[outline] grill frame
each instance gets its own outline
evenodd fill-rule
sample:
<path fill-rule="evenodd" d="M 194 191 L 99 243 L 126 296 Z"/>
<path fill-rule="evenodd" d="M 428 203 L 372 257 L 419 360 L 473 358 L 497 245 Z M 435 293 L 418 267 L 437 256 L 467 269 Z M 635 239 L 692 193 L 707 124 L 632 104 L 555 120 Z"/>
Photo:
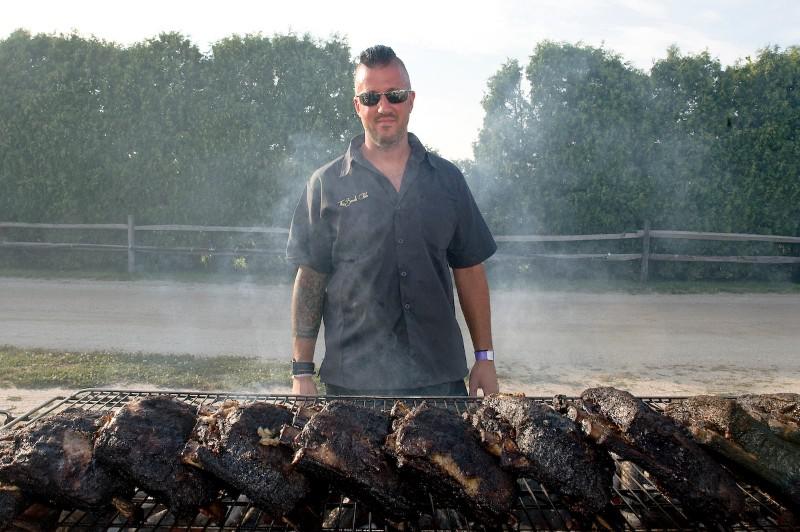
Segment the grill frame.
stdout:
<path fill-rule="evenodd" d="M 480 404 L 480 398 L 452 397 L 307 397 L 284 394 L 234 393 L 221 391 L 205 392 L 186 390 L 131 390 L 90 388 L 78 391 L 67 397 L 56 397 L 0 426 L 0 433 L 15 426 L 29 423 L 44 416 L 74 407 L 90 410 L 115 411 L 134 398 L 155 395 L 169 395 L 195 406 L 213 406 L 231 398 L 244 403 L 261 401 L 293 407 L 303 404 L 323 404 L 332 400 L 345 400 L 367 407 L 388 410 L 396 400 L 402 400 L 411 407 L 423 401 L 461 413 L 471 406 Z M 165 507 L 140 490 L 132 501 L 142 512 L 142 521 L 130 523 L 113 511 L 104 515 L 92 515 L 76 510 L 63 510 L 58 518 L 58 530 L 149 531 L 153 530 L 276 531 L 292 530 L 282 523 L 262 522 L 263 513 L 251 505 L 243 496 L 236 499 L 225 496 L 226 516 L 224 525 L 215 524 L 199 513 L 191 522 L 177 524 L 171 521 L 171 516 Z M 614 477 L 613 502 L 615 509 L 609 516 L 597 516 L 591 527 L 619 530 L 698 530 L 702 525 L 685 517 L 678 504 L 662 493 L 649 481 L 643 471 L 631 463 L 618 461 L 618 470 Z M 575 530 L 576 524 L 559 500 L 534 480 L 525 478 L 518 481 L 520 491 L 514 512 L 518 519 L 516 527 L 503 526 L 503 530 L 527 531 L 532 530 Z M 731 530 L 794 530 L 796 525 L 781 523 L 788 511 L 783 504 L 741 475 L 736 474 L 739 485 L 746 497 L 748 505 L 745 520 L 732 526 Z M 389 530 L 386 525 L 376 520 L 368 509 L 332 489 L 326 502 L 326 515 L 335 512 L 340 516 L 338 521 L 328 523 L 321 530 L 341 531 Z M 469 522 L 455 510 L 441 507 L 426 493 L 431 503 L 430 515 L 413 524 L 418 530 L 433 531 L 443 530 L 458 531 L 484 530 Z M 654 410 L 659 411 L 667 404 L 684 397 L 672 396 L 639 397 Z M 536 401 L 552 404 L 552 397 L 530 397 Z M 623 464 L 629 473 L 622 479 Z"/>

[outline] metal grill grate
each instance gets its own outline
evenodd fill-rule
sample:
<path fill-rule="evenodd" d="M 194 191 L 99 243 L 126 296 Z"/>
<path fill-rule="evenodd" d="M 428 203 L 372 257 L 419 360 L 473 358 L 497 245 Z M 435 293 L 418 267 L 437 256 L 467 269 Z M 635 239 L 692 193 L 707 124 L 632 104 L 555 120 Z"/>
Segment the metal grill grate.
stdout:
<path fill-rule="evenodd" d="M 167 508 L 142 492 L 138 492 L 133 501 L 142 516 L 134 523 L 117 513 L 90 514 L 80 511 L 63 511 L 55 518 L 57 530 L 152 531 L 156 530 L 263 531 L 280 531 L 291 530 L 284 523 L 272 521 L 243 497 L 222 499 L 226 512 L 222 525 L 199 513 L 189 522 L 176 523 Z M 648 479 L 645 473 L 629 462 L 617 461 L 617 473 L 614 478 L 613 508 L 596 517 L 591 528 L 617 530 L 695 530 L 702 527 L 699 523 L 689 520 L 678 505 L 660 492 Z M 326 403 L 330 398 L 322 397 L 310 399 L 287 395 L 242 394 L 218 392 L 171 391 L 141 391 L 90 389 L 77 392 L 68 398 L 55 398 L 0 427 L 0 431 L 72 407 L 104 411 L 117 410 L 132 399 L 153 394 L 168 394 L 193 405 L 214 405 L 231 398 L 245 402 L 263 401 L 293 407 L 301 401 L 307 403 Z M 532 479 L 520 479 L 518 500 L 514 512 L 518 525 L 503 530 L 527 531 L 540 530 L 573 530 L 578 526 L 558 497 Z M 739 478 L 739 486 L 746 495 L 747 507 L 744 520 L 730 528 L 734 530 L 790 530 L 796 528 L 791 522 L 784 524 L 791 515 L 784 506 L 759 488 Z M 320 530 L 343 531 L 394 530 L 375 518 L 367 508 L 333 490 L 328 494 Z M 444 507 L 426 493 L 430 503 L 430 512 L 409 525 L 410 529 L 428 531 L 440 530 L 457 531 L 484 530 L 467 521 L 457 510 Z M 411 406 L 423 401 L 461 413 L 481 400 L 474 398 L 400 398 Z M 372 408 L 388 410 L 398 398 L 338 398 Z M 677 398 L 671 397 L 644 397 L 644 401 L 656 411 Z M 553 398 L 538 397 L 534 400 L 551 403 Z"/>

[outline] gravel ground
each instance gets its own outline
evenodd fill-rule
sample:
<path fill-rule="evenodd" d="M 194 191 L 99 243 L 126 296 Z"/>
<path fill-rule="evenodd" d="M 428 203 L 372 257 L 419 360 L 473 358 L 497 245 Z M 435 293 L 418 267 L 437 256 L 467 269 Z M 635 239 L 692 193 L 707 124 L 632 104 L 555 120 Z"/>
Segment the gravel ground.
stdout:
<path fill-rule="evenodd" d="M 529 290 L 494 290 L 492 296 L 494 337 L 502 388 L 538 395 L 577 393 L 589 385 L 606 384 L 624 387 L 640 395 L 675 395 L 699 393 L 732 393 L 800 390 L 800 294 L 634 295 L 616 293 L 596 294 L 540 292 Z M 289 323 L 290 287 L 249 284 L 208 284 L 138 281 L 134 282 L 0 278 L 0 344 L 63 350 L 119 350 L 133 352 L 188 353 L 203 356 L 234 354 L 286 360 L 290 350 Z M 21 402 L 7 399 L 34 396 L 30 390 L 0 390 L 0 409 L 18 408 Z M 44 391 L 35 395 L 44 399 L 57 393 Z"/>

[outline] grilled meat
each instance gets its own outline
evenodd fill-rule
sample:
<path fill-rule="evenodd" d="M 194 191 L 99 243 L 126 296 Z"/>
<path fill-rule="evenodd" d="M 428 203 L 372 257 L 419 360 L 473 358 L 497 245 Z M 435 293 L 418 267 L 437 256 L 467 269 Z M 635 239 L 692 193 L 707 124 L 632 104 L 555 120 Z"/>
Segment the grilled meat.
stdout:
<path fill-rule="evenodd" d="M 217 497 L 219 487 L 216 480 L 206 473 L 181 462 L 180 456 L 196 422 L 195 409 L 185 403 L 166 395 L 145 397 L 128 403 L 114 415 L 107 415 L 95 443 L 95 453 L 98 460 L 122 474 L 125 478 L 167 505 L 177 517 L 195 516 L 199 508 L 206 508 L 213 514 L 209 504 Z"/>
<path fill-rule="evenodd" d="M 473 424 L 479 429 L 483 441 L 493 443 L 489 448 L 500 457 L 505 468 L 517 476 L 531 476 L 552 491 L 561 494 L 572 511 L 585 517 L 591 517 L 606 507 L 610 501 L 614 470 L 614 464 L 608 453 L 596 450 L 587 440 L 576 423 L 561 415 L 545 404 L 520 396 L 495 394 L 483 399 L 482 405 L 472 417 Z"/>
<path fill-rule="evenodd" d="M 496 525 L 507 519 L 515 496 L 515 480 L 500 468 L 496 460 L 482 446 L 477 431 L 452 411 L 435 407 L 423 402 L 409 412 L 402 404 L 395 404 L 393 430 L 386 440 L 386 450 L 394 456 L 400 469 L 411 476 L 421 478 L 421 483 L 430 487 L 431 491 L 443 500 L 452 503 L 482 523 Z"/>
<path fill-rule="evenodd" d="M 20 489 L 14 486 L 0 484 L 0 531 L 6 526 L 31 503 Z"/>
<path fill-rule="evenodd" d="M 311 417 L 292 442 L 297 448 L 293 463 L 302 471 L 307 473 L 310 477 L 329 481 L 344 493 L 366 503 L 389 519 L 407 519 L 415 514 L 414 498 L 411 487 L 403 481 L 383 449 L 385 439 L 390 432 L 391 420 L 386 413 L 342 401 L 332 401 Z"/>
<path fill-rule="evenodd" d="M 14 428 L 8 433 L 0 435 L 0 482 L 16 486 L 28 494 L 62 507 L 90 510 L 102 508 L 114 503 L 115 496 L 125 497 L 133 494 L 131 486 L 119 478 L 112 469 L 96 461 L 92 451 L 93 440 L 101 421 L 102 413 L 77 409 L 67 410 Z"/>
<path fill-rule="evenodd" d="M 570 418 L 580 423 L 585 433 L 595 441 L 626 460 L 632 461 L 647 471 L 659 487 L 679 500 L 687 514 L 709 523 L 731 522 L 735 520 L 744 508 L 744 500 L 732 476 L 695 443 L 687 432 L 670 419 L 653 411 L 643 402 L 627 392 L 609 387 L 587 389 L 576 404 L 568 405 L 562 399 L 555 402 L 567 411 Z"/>
<path fill-rule="evenodd" d="M 800 447 L 776 436 L 767 424 L 751 416 L 745 408 L 736 400 L 713 396 L 698 396 L 667 405 L 665 414 L 689 428 L 694 437 L 705 446 L 745 468 L 778 489 L 795 507 L 800 508 Z"/>
<path fill-rule="evenodd" d="M 779 437 L 800 445 L 800 394 L 786 393 L 778 393 L 776 394 L 748 395 L 740 396 L 736 400 L 752 417 L 769 426 L 772 431 Z"/>
<path fill-rule="evenodd" d="M 62 510 L 42 503 L 34 503 L 29 505 L 15 518 L 11 522 L 6 528 L 0 528 L 5 532 L 49 532 L 57 530 L 61 530 L 58 526 L 59 520 Z M 87 521 L 96 517 L 101 520 L 103 515 L 107 516 L 117 513 L 110 507 L 105 512 L 98 515 L 91 511 L 86 513 Z"/>
<path fill-rule="evenodd" d="M 224 402 L 216 411 L 202 411 L 182 455 L 183 462 L 202 468 L 243 493 L 257 506 L 277 518 L 289 513 L 310 490 L 310 483 L 303 474 L 291 468 L 292 450 L 278 442 L 281 426 L 292 423 L 293 413 L 283 406 L 258 402 L 244 405 L 232 400 Z"/>

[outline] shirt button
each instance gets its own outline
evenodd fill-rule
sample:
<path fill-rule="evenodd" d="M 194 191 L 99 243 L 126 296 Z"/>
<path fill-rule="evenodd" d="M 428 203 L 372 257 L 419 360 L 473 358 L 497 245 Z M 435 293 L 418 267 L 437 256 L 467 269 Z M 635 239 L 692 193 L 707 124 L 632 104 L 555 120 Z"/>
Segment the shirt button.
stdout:
<path fill-rule="evenodd" d="M 401 271 L 400 274 L 401 277 L 405 277 L 407 276 L 407 272 L 405 271 Z"/>
<path fill-rule="evenodd" d="M 401 245 L 404 244 L 404 239 L 402 238 L 398 238 L 397 241 L 397 243 Z"/>
<path fill-rule="evenodd" d="M 403 306 L 405 310 L 410 310 L 411 306 L 409 303 L 405 303 Z"/>

